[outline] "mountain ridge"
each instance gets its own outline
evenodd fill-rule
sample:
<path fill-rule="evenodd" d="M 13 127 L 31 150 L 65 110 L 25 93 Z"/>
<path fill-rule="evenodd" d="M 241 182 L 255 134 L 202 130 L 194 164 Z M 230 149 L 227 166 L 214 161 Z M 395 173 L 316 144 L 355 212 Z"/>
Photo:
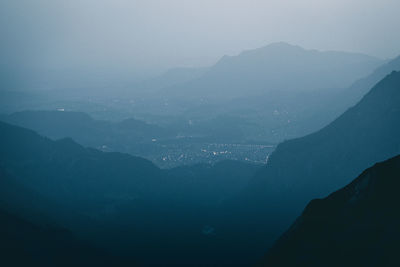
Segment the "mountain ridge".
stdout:
<path fill-rule="evenodd" d="M 266 255 L 260 266 L 352 266 L 356 265 L 369 266 L 394 266 L 398 261 L 396 250 L 397 245 L 400 239 L 400 217 L 396 211 L 399 198 L 396 190 L 400 186 L 398 177 L 400 177 L 400 155 L 383 162 L 378 163 L 362 172 L 358 177 L 349 184 L 322 199 L 314 199 L 307 205 L 302 214 L 278 240 Z"/>
<path fill-rule="evenodd" d="M 400 92 L 400 72 L 392 72 L 372 88 L 370 92 L 356 105 L 349 109 L 333 122 L 315 133 L 306 136 L 281 143 L 269 158 L 267 165 L 260 169 L 242 192 L 234 198 L 230 199 L 221 210 L 221 228 L 226 230 L 226 236 L 234 236 L 239 240 L 247 240 L 245 245 L 238 243 L 236 248 L 232 248 L 232 254 L 236 255 L 241 251 L 243 257 L 260 257 L 300 213 L 303 207 L 312 199 L 321 197 L 347 184 L 366 168 L 377 162 L 385 160 L 394 156 L 400 154 Z M 224 211 L 236 210 L 236 215 Z M 226 217 L 231 219 L 224 221 Z"/>
<path fill-rule="evenodd" d="M 243 52 L 236 56 L 225 56 L 200 77 L 175 87 L 169 87 L 166 93 L 179 92 L 190 98 L 188 93 L 201 98 L 219 98 L 224 96 L 235 97 L 250 95 L 258 94 L 270 90 L 303 90 L 310 91 L 320 89 L 349 87 L 351 83 L 369 73 L 380 64 L 381 60 L 367 55 L 345 52 L 308 50 L 284 43 L 274 43 L 264 47 Z M 284 75 L 298 78 L 296 83 L 292 83 L 286 79 Z M 357 75 L 349 75 L 357 70 Z"/>

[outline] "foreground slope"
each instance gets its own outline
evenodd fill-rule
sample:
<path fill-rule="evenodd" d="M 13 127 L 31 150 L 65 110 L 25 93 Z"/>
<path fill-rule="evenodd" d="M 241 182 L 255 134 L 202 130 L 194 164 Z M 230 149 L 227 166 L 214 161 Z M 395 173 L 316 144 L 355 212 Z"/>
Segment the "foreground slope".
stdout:
<path fill-rule="evenodd" d="M 38 266 L 42 267 L 49 266 L 123 266 L 120 261 L 116 261 L 101 250 L 96 249 L 76 239 L 69 231 L 62 229 L 39 226 L 6 211 L 0 210 L 0 266 Z"/>
<path fill-rule="evenodd" d="M 92 149 L 84 148 L 70 139 L 64 139 L 56 141 L 40 136 L 32 131 L 0 122 L 0 168 L 14 175 L 18 182 L 43 194 L 53 196 L 63 200 L 67 197 L 76 202 L 84 200 L 86 204 L 91 203 L 90 198 L 94 201 L 96 197 L 104 195 L 108 191 L 128 192 L 132 194 L 137 193 L 141 185 L 155 182 L 160 176 L 161 171 L 149 161 L 140 158 L 118 153 L 105 153 Z M 92 189 L 89 195 L 85 192 L 88 188 Z"/>
<path fill-rule="evenodd" d="M 246 243 L 238 242 L 233 249 L 235 257 L 241 256 L 248 259 L 259 257 L 288 226 L 298 216 L 302 209 L 311 199 L 321 197 L 347 184 L 365 169 L 373 164 L 400 154 L 400 72 L 393 72 L 375 86 L 357 105 L 350 109 L 329 125 L 321 130 L 305 137 L 287 141 L 279 145 L 270 158 L 267 166 L 254 177 L 242 194 L 233 199 L 221 211 L 221 227 L 226 230 L 226 236 L 234 236 L 238 240 L 246 240 Z M 229 214 L 230 210 L 235 210 L 235 214 Z"/>
<path fill-rule="evenodd" d="M 227 161 L 212 165 L 207 164 L 183 167 L 169 170 L 161 170 L 147 160 L 120 153 L 107 153 L 81 146 L 70 139 L 54 141 L 41 136 L 30 130 L 0 122 L 0 209 L 17 215 L 24 219 L 31 219 L 43 225 L 56 224 L 69 229 L 120 258 L 132 260 L 142 265 L 155 264 L 173 265 L 195 262 L 212 263 L 215 255 L 209 253 L 208 244 L 215 239 L 211 223 L 215 208 L 226 198 L 241 190 L 258 169 L 257 165 Z"/>
<path fill-rule="evenodd" d="M 400 262 L 398 256 L 398 245 L 400 241 L 400 214 L 397 209 L 400 198 L 398 191 L 400 184 L 400 155 L 384 162 L 377 164 L 363 172 L 360 176 L 348 185 L 323 199 L 316 199 L 310 202 L 302 214 L 290 228 L 276 243 L 267 254 L 262 265 L 269 266 L 398 266 Z"/>
<path fill-rule="evenodd" d="M 246 184 L 248 179 L 259 167 L 258 165 L 229 161 L 221 162 L 213 165 L 201 164 L 166 170 L 161 170 L 149 161 L 142 158 L 120 153 L 106 153 L 95 149 L 83 147 L 68 138 L 55 141 L 41 136 L 30 130 L 0 122 L 0 170 L 13 175 L 13 179 L 27 187 L 63 200 L 69 198 L 78 204 L 81 196 L 87 205 L 96 203 L 100 197 L 103 201 L 118 199 L 122 196 L 135 198 L 149 198 L 166 197 L 175 199 L 185 196 L 191 197 L 205 195 L 211 199 L 219 199 L 238 191 Z"/>
<path fill-rule="evenodd" d="M 303 195 L 307 198 L 324 195 L 347 183 L 364 169 L 372 164 L 389 158 L 400 153 L 400 72 L 393 72 L 375 86 L 358 104 L 348 110 L 342 115 L 326 127 L 316 133 L 300 138 L 287 141 L 279 145 L 271 157 L 266 169 L 258 177 L 256 183 L 264 183 L 268 190 L 272 189 L 275 193 L 292 192 L 298 195 Z"/>

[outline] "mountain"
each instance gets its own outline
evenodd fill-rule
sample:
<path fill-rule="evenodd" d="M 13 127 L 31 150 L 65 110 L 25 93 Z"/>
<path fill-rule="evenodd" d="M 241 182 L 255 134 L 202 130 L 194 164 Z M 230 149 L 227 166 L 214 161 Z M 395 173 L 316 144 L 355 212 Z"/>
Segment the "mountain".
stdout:
<path fill-rule="evenodd" d="M 369 93 L 356 105 L 348 110 L 333 122 L 319 131 L 304 137 L 287 141 L 280 144 L 270 157 L 266 166 L 256 174 L 244 191 L 225 205 L 221 210 L 221 228 L 226 230 L 226 236 L 234 237 L 238 240 L 247 240 L 245 244 L 238 242 L 236 247 L 231 254 L 250 259 L 255 257 L 267 249 L 271 244 L 289 225 L 299 214 L 308 201 L 314 198 L 321 197 L 345 185 L 365 169 L 373 164 L 400 154 L 400 72 L 393 72 L 373 87 Z M 236 213 L 231 215 L 223 210 L 230 211 L 234 209 Z"/>
<path fill-rule="evenodd" d="M 259 169 L 259 165 L 230 161 L 224 161 L 213 165 L 207 164 L 201 164 L 165 170 L 161 170 L 149 161 L 142 158 L 120 153 L 107 153 L 91 148 L 85 148 L 68 138 L 53 141 L 32 131 L 5 123 L 0 122 L 0 169 L 9 181 L 14 181 L 27 188 L 43 195 L 71 205 L 78 205 L 82 210 L 89 209 L 97 209 L 99 199 L 105 203 L 119 202 L 123 199 L 151 199 L 164 198 L 172 200 L 179 200 L 187 198 L 203 202 L 211 201 L 215 203 L 231 194 L 238 191 L 246 185 L 250 177 Z"/>
<path fill-rule="evenodd" d="M 368 84 L 363 91 L 356 89 L 348 90 L 356 81 L 369 75 L 377 68 L 387 62 L 375 58 L 360 54 L 330 51 L 307 50 L 300 47 L 283 43 L 276 43 L 257 49 L 246 51 L 236 56 L 226 56 L 213 66 L 210 67 L 200 76 L 189 81 L 163 88 L 152 95 L 159 101 L 147 101 L 149 103 L 139 111 L 158 115 L 180 117 L 184 122 L 191 121 L 191 125 L 183 130 L 189 135 L 193 135 L 194 131 L 210 132 L 220 125 L 227 125 L 225 132 L 237 133 L 234 137 L 236 142 L 260 140 L 277 143 L 309 134 L 322 128 L 358 101 L 374 84 Z"/>
<path fill-rule="evenodd" d="M 368 90 L 381 80 L 388 75 L 393 71 L 400 71 L 400 55 L 375 69 L 371 74 L 356 81 L 348 88 L 339 93 L 338 98 L 335 102 L 340 108 L 344 110 L 358 102 L 364 95 L 368 93 Z"/>
<path fill-rule="evenodd" d="M 190 165 L 202 163 L 215 163 L 222 160 L 234 160 L 248 158 L 252 161 L 264 160 L 265 156 L 260 152 L 256 155 L 249 149 L 244 153 L 236 147 L 237 143 L 244 143 L 240 130 L 235 121 L 231 121 L 226 116 L 212 123 L 197 125 L 189 125 L 187 120 L 176 122 L 163 123 L 163 127 L 132 118 L 119 121 L 108 121 L 94 119 L 84 112 L 58 111 L 25 111 L 0 116 L 0 120 L 15 125 L 31 129 L 44 136 L 54 139 L 71 138 L 83 146 L 95 148 L 107 152 L 121 152 L 145 158 L 164 168 L 170 168 L 182 165 Z M 227 144 L 224 148 L 217 144 Z M 258 143 L 261 148 L 263 143 Z M 218 154 L 212 155 L 217 150 Z M 219 153 L 223 149 L 225 153 Z"/>
<path fill-rule="evenodd" d="M 398 256 L 398 245 L 400 241 L 400 215 L 398 211 L 398 204 L 400 200 L 398 189 L 400 185 L 400 155 L 384 162 L 377 164 L 363 172 L 360 176 L 348 185 L 323 199 L 315 199 L 311 201 L 301 215 L 290 228 L 275 244 L 269 251 L 261 265 L 266 266 L 398 266 L 400 262 Z"/>
<path fill-rule="evenodd" d="M 127 86 L 123 94 L 108 90 L 109 86 L 104 86 L 94 94 L 83 89 L 38 91 L 4 94 L 0 98 L 0 112 L 9 113 L 25 110 L 54 110 L 61 107 L 70 110 L 84 111 L 97 118 L 119 120 L 135 115 L 159 125 L 166 125 L 169 129 L 169 133 L 187 136 L 211 135 L 213 142 L 225 139 L 235 143 L 252 142 L 261 142 L 278 143 L 285 140 L 306 135 L 320 129 L 357 102 L 362 95 L 357 91 L 355 99 L 346 94 L 346 89 L 356 80 L 368 75 L 385 61 L 364 55 L 340 52 L 308 50 L 284 43 L 276 43 L 257 49 L 247 51 L 232 57 L 225 56 L 215 65 L 205 68 L 180 68 L 171 70 L 159 77 L 134 86 Z M 126 148 L 122 151 L 156 160 L 141 151 Z M 120 140 L 119 136 L 109 140 Z M 121 142 L 120 148 L 128 142 Z M 74 137 L 80 143 L 87 144 Z M 113 144 L 104 144 L 108 147 Z M 158 165 L 164 164 L 160 161 Z"/>
<path fill-rule="evenodd" d="M 258 165 L 229 161 L 211 165 L 206 164 L 183 167 L 169 170 L 161 170 L 147 160 L 120 153 L 106 153 L 90 148 L 85 148 L 70 139 L 52 140 L 41 136 L 30 130 L 0 122 L 0 208 L 17 215 L 25 220 L 31 220 L 42 225 L 55 224 L 71 230 L 80 237 L 123 259 L 127 257 L 142 265 L 155 264 L 187 264 L 192 261 L 207 262 L 213 261 L 215 256 L 207 245 L 214 242 L 212 219 L 220 203 L 243 189 L 258 169 Z"/>
<path fill-rule="evenodd" d="M 157 164 L 163 163 L 160 153 L 164 149 L 160 143 L 160 141 L 175 139 L 177 134 L 177 130 L 171 127 L 167 128 L 152 124 L 147 123 L 143 121 L 131 118 L 116 122 L 103 120 L 96 120 L 87 114 L 82 112 L 62 111 L 24 111 L 0 116 L 0 120 L 15 125 L 31 129 L 44 136 L 54 139 L 71 138 L 83 146 L 90 147 L 109 152 L 121 152 L 143 157 L 151 160 L 158 159 Z"/>
<path fill-rule="evenodd" d="M 148 181 L 154 182 L 160 175 L 161 171 L 149 161 L 140 158 L 118 153 L 104 153 L 94 149 L 82 147 L 70 139 L 63 139 L 55 141 L 40 136 L 32 131 L 0 122 L 0 140 L 1 146 L 0 157 L 1 167 L 16 178 L 19 183 L 44 195 L 53 197 L 65 202 L 69 199 L 76 203 L 83 201 L 88 205 L 98 197 L 104 195 L 105 191 L 120 190 L 120 194 L 127 192 L 134 195 L 143 183 Z M 119 184 L 112 185 L 113 181 L 109 177 L 118 178 Z M 90 194 L 85 193 L 87 188 L 91 189 Z"/>
<path fill-rule="evenodd" d="M 53 139 L 57 139 L 69 137 L 84 145 L 97 148 L 106 144 L 111 148 L 116 147 L 120 148 L 122 143 L 137 144 L 137 143 L 150 142 L 154 138 L 164 138 L 174 136 L 174 133 L 158 126 L 134 119 L 127 119 L 120 122 L 113 122 L 98 120 L 94 119 L 85 113 L 81 112 L 47 111 L 23 111 L 10 114 L 2 117 L 3 121 L 34 130 L 41 134 L 49 137 Z"/>
<path fill-rule="evenodd" d="M 266 182 L 266 186 L 273 189 L 277 194 L 281 190 L 287 190 L 299 192 L 316 197 L 323 195 L 349 182 L 351 178 L 355 176 L 368 166 L 372 164 L 389 158 L 400 153 L 400 123 L 400 72 L 393 72 L 374 86 L 368 94 L 364 96 L 358 104 L 348 110 L 326 127 L 317 132 L 304 137 L 287 141 L 280 144 L 270 158 L 268 165 L 259 177 L 261 182 Z M 319 177 L 324 177 L 323 181 Z"/>
<path fill-rule="evenodd" d="M 103 251 L 90 246 L 77 239 L 67 230 L 41 226 L 36 225 L 28 221 L 13 214 L 0 210 L 0 262 L 1 266 L 36 266 L 41 267 L 50 266 L 86 266 L 90 265 L 101 266 L 123 266 L 122 263 L 108 255 Z"/>
<path fill-rule="evenodd" d="M 208 69 L 206 73 L 197 79 L 165 89 L 167 95 L 180 93 L 181 97 L 213 99 L 217 98 L 228 99 L 244 96 L 261 95 L 271 90 L 286 91 L 309 91 L 336 88 L 345 88 L 358 79 L 368 74 L 383 62 L 376 58 L 360 54 L 330 51 L 322 52 L 315 50 L 307 50 L 300 47 L 284 43 L 274 43 L 262 48 L 246 51 L 236 56 L 225 56 L 216 64 Z"/>

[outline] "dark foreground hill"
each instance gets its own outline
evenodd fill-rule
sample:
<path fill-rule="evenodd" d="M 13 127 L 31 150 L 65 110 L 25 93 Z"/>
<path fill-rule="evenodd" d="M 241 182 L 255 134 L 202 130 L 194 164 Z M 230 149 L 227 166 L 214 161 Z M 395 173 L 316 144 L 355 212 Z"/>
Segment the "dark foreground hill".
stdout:
<path fill-rule="evenodd" d="M 122 266 L 122 262 L 107 255 L 104 251 L 94 248 L 75 238 L 72 233 L 64 229 L 36 225 L 20 217 L 0 209 L 0 265 L 5 267 L 34 266 L 41 267 L 64 266 Z"/>
<path fill-rule="evenodd" d="M 167 170 L 161 170 L 147 160 L 120 153 L 106 153 L 94 149 L 82 147 L 70 139 L 54 141 L 41 136 L 30 130 L 0 122 L 0 208 L 25 220 L 30 219 L 34 224 L 47 225 L 55 225 L 72 230 L 76 234 L 121 259 L 129 259 L 142 265 L 155 264 L 170 265 L 213 262 L 215 255 L 209 253 L 208 244 L 216 238 L 212 220 L 216 209 L 223 200 L 242 190 L 254 173 L 260 168 L 256 165 L 228 161 L 213 165 L 204 164 Z M 35 234 L 32 238 L 41 243 L 41 239 Z M 16 232 L 10 232 L 11 238 L 17 238 Z M 44 252 L 50 253 L 44 240 Z"/>
<path fill-rule="evenodd" d="M 120 122 L 113 122 L 94 119 L 87 114 L 82 112 L 43 111 L 42 111 L 24 111 L 18 112 L 0 118 L 5 122 L 33 130 L 44 136 L 54 139 L 59 139 L 68 137 L 82 145 L 97 148 L 102 148 L 105 144 L 111 151 L 127 151 L 129 148 L 142 143 L 151 143 L 152 139 L 169 138 L 174 137 L 176 133 L 158 126 L 134 119 L 127 119 Z"/>
<path fill-rule="evenodd" d="M 356 105 L 328 126 L 317 133 L 281 144 L 264 169 L 260 170 L 242 194 L 229 203 L 223 201 L 243 188 L 252 175 L 258 170 L 257 166 L 232 162 L 167 170 L 161 170 L 146 160 L 121 153 L 106 153 L 80 146 L 69 138 L 55 141 L 42 137 L 32 131 L 0 122 L 0 178 L 13 181 L 47 200 L 51 209 L 42 201 L 36 204 L 43 207 L 36 210 L 63 227 L 67 225 L 63 221 L 72 214 L 85 226 L 70 224 L 79 233 L 85 232 L 87 225 L 92 226 L 88 237 L 91 241 L 112 252 L 124 256 L 128 255 L 142 264 L 186 265 L 190 263 L 224 265 L 246 265 L 257 259 L 288 224 L 294 219 L 309 200 L 323 195 L 346 184 L 363 170 L 376 162 L 384 160 L 400 153 L 400 73 L 394 72 L 378 84 Z M 1 194 L 1 202 L 8 212 L 16 210 L 21 217 L 27 215 L 21 206 L 34 198 L 23 199 Z"/>
<path fill-rule="evenodd" d="M 276 243 L 267 254 L 261 265 L 267 266 L 399 266 L 398 250 L 400 241 L 400 214 L 398 208 L 400 201 L 400 196 L 397 191 L 400 186 L 400 155 L 384 162 L 379 163 L 363 172 L 360 176 L 348 185 L 323 199 L 316 199 L 310 202 L 302 214 L 290 228 Z"/>
<path fill-rule="evenodd" d="M 345 185 L 367 168 L 375 163 L 388 159 L 400 153 L 400 72 L 393 72 L 380 82 L 355 106 L 351 108 L 329 125 L 316 133 L 280 144 L 270 158 L 266 167 L 257 174 L 243 193 L 225 206 L 221 213 L 222 228 L 226 230 L 226 235 L 242 241 L 237 243 L 237 248 L 233 254 L 245 257 L 252 258 L 258 253 L 262 253 L 261 248 L 267 249 L 300 213 L 303 207 L 312 199 L 321 197 Z M 224 211 L 236 210 L 234 215 Z M 242 254 L 237 253 L 242 250 Z"/>

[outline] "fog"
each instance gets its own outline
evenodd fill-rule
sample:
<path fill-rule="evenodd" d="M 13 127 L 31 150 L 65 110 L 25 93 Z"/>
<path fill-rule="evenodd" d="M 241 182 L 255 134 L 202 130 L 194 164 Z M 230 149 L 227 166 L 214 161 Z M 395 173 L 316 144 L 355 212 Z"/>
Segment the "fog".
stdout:
<path fill-rule="evenodd" d="M 31 1 L 27 0 L 3 0 L 0 4 L 0 32 L 2 41 L 0 45 L 3 60 L 2 72 L 18 68 L 61 70 L 71 69 L 96 70 L 139 78 L 161 72 L 169 68 L 187 66 L 210 66 L 224 55 L 234 55 L 244 50 L 258 48 L 277 41 L 283 41 L 309 48 L 360 52 L 383 58 L 391 58 L 400 53 L 400 36 L 396 34 L 400 20 L 398 13 L 400 2 L 395 0 L 376 1 L 372 0 L 339 1 L 295 0 L 244 1 L 212 0 L 194 1 L 172 0 L 168 1 L 154 0 L 139 1 L 115 0 L 54 1 L 46 0 Z"/>
<path fill-rule="evenodd" d="M 0 0 L 0 266 L 255 266 L 390 266 L 400 266 L 398 254 L 400 219 L 398 215 L 400 163 L 400 69 L 399 0 L 121 0 Z"/>

